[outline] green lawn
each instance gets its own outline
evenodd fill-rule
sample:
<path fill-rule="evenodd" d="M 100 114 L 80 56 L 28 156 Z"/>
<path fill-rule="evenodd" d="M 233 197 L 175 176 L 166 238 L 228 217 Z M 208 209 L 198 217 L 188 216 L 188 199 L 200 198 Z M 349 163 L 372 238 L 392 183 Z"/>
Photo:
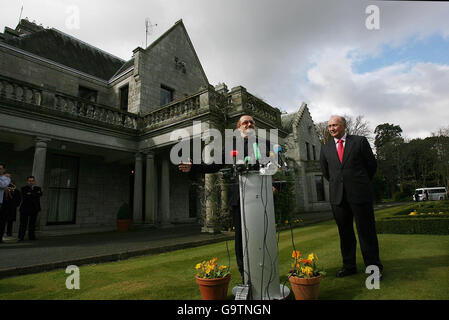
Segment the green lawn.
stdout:
<path fill-rule="evenodd" d="M 344 278 L 336 278 L 335 273 L 341 266 L 338 235 L 336 226 L 333 221 L 293 229 L 296 248 L 304 253 L 315 252 L 328 274 L 320 286 L 320 299 L 347 299 L 351 300 L 368 299 L 449 299 L 449 236 L 433 235 L 411 235 L 383 234 L 379 235 L 381 259 L 384 265 L 384 277 L 379 290 L 368 290 L 365 286 L 366 275 L 359 248 L 357 254 L 359 274 Z M 0 281 L 0 299 L 170 299 L 201 299 L 200 293 L 195 280 L 195 265 L 203 260 L 217 256 L 224 265 L 228 263 L 226 242 L 132 259 L 124 261 L 80 267 L 81 290 L 67 290 L 65 284 L 67 275 L 64 270 L 7 278 Z M 279 250 L 279 266 L 281 283 L 287 280 L 287 274 L 291 261 L 292 248 L 290 231 L 284 231 L 280 233 Z M 236 265 L 234 254 L 234 241 L 228 241 L 231 257 L 231 269 L 233 273 L 230 289 L 241 281 Z M 394 208 L 376 212 L 380 217 L 398 209 Z M 229 299 L 233 298 L 229 289 Z"/>

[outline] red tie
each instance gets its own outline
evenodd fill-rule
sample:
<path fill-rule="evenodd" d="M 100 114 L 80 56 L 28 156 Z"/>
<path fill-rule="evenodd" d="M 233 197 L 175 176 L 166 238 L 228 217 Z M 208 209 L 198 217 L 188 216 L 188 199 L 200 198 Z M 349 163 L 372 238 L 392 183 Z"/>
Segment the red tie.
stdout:
<path fill-rule="evenodd" d="M 340 139 L 338 142 L 338 146 L 337 151 L 340 162 L 342 163 L 344 150 L 343 142 L 344 141 Z"/>

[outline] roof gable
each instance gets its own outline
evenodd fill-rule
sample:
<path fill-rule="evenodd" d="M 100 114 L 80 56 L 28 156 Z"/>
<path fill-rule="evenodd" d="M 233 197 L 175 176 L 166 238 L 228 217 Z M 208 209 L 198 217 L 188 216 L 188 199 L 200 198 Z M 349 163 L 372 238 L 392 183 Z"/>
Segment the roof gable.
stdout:
<path fill-rule="evenodd" d="M 179 28 L 181 28 L 182 33 L 183 33 L 190 48 L 198 65 L 205 80 L 208 84 L 208 80 L 201 63 L 196 52 L 196 51 L 190 38 L 183 22 L 181 18 L 179 21 L 178 21 L 169 29 L 145 49 L 146 52 L 150 52 L 156 49 L 158 45 L 159 44 L 172 33 Z"/>

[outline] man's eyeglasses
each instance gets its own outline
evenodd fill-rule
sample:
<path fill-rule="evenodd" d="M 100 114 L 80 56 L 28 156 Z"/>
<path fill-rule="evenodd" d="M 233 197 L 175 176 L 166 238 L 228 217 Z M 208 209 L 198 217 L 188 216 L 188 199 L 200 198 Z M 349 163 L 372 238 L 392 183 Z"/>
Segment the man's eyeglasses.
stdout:
<path fill-rule="evenodd" d="M 246 121 L 243 121 L 240 123 L 244 125 L 249 124 L 253 124 L 254 126 L 255 122 L 252 120 L 244 120 Z"/>

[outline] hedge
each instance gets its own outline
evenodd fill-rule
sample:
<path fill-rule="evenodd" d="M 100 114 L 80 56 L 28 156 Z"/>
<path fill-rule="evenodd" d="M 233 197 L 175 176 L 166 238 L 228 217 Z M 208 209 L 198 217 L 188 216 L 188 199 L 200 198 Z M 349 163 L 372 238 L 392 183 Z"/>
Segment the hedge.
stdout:
<path fill-rule="evenodd" d="M 446 216 L 439 217 L 431 216 L 412 216 L 410 217 L 391 217 L 380 219 L 376 221 L 376 227 L 377 233 L 382 234 L 392 233 L 395 234 L 426 234 L 449 235 L 449 218 Z"/>

